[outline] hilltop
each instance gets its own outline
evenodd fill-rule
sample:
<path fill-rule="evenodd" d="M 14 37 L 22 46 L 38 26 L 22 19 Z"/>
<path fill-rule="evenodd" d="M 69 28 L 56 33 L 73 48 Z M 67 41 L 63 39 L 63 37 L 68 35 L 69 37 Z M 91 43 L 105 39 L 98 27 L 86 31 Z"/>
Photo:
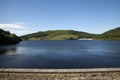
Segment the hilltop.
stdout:
<path fill-rule="evenodd" d="M 117 28 L 109 30 L 95 37 L 95 39 L 106 40 L 120 40 L 120 27 L 117 27 Z"/>
<path fill-rule="evenodd" d="M 95 40 L 120 40 L 120 27 L 117 27 L 117 28 L 109 30 L 101 34 L 93 34 L 85 32 L 78 31 L 72 30 L 56 30 L 42 31 L 30 34 L 28 34 L 20 37 L 23 38 L 25 40 L 76 40 L 84 38 L 91 38 Z"/>
<path fill-rule="evenodd" d="M 16 35 L 15 34 L 11 34 L 9 31 L 5 31 L 1 29 L 0 30 L 0 46 L 3 45 L 16 44 L 20 42 L 21 40 L 22 42 L 22 39 Z"/>
<path fill-rule="evenodd" d="M 22 36 L 20 37 L 26 40 L 78 40 L 80 38 L 92 38 L 96 35 L 94 34 L 92 34 L 84 32 L 77 31 L 71 30 L 51 30 L 47 31 L 42 31 L 30 34 Z"/>

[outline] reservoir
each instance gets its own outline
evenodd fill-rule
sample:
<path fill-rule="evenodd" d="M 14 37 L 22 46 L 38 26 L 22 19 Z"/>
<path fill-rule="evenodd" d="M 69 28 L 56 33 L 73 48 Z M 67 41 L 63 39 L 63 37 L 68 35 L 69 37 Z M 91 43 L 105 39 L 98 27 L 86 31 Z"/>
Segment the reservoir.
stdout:
<path fill-rule="evenodd" d="M 120 41 L 111 41 L 93 40 L 48 40 L 39 40 L 35 41 L 23 41 L 20 43 L 15 45 L 1 46 L 0 47 L 0 68 L 31 68 L 48 69 L 71 69 L 90 68 L 120 68 Z"/>

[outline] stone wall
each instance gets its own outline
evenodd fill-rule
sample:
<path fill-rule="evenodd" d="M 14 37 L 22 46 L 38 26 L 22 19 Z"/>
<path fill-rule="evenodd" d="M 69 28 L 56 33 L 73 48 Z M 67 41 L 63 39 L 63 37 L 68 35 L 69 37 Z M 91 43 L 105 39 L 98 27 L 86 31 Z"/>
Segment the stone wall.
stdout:
<path fill-rule="evenodd" d="M 0 72 L 0 80 L 120 80 L 120 69 L 96 69 L 97 70 L 93 69 L 66 69 L 68 70 L 64 69 L 57 69 L 59 70 L 53 69 L 46 69 L 48 70 L 44 69 L 1 69 Z"/>

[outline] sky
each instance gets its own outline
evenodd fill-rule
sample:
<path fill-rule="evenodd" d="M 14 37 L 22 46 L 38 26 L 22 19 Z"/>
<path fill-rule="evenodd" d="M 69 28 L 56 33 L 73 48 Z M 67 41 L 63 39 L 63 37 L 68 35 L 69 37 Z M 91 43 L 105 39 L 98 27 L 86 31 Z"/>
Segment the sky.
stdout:
<path fill-rule="evenodd" d="M 14 33 L 20 36 L 23 35 L 40 31 L 55 30 L 74 30 L 87 32 L 89 33 L 100 34 L 108 30 L 118 27 L 120 27 L 120 0 L 0 0 L 0 28 L 5 29 L 3 30 L 8 30 L 12 33 Z"/>

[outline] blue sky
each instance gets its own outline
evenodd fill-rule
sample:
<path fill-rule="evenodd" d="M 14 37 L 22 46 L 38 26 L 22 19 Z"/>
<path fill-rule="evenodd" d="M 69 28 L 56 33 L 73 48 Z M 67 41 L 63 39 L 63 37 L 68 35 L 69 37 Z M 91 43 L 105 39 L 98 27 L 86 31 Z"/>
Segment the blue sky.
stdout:
<path fill-rule="evenodd" d="M 26 34 L 40 31 L 53 30 L 59 30 L 57 29 L 66 30 L 72 30 L 83 31 L 91 33 L 95 33 L 99 34 L 104 32 L 110 29 L 117 28 L 115 27 L 120 27 L 120 0 L 0 0 L 0 28 L 5 29 L 3 30 L 8 30 L 18 35 L 22 35 Z"/>

